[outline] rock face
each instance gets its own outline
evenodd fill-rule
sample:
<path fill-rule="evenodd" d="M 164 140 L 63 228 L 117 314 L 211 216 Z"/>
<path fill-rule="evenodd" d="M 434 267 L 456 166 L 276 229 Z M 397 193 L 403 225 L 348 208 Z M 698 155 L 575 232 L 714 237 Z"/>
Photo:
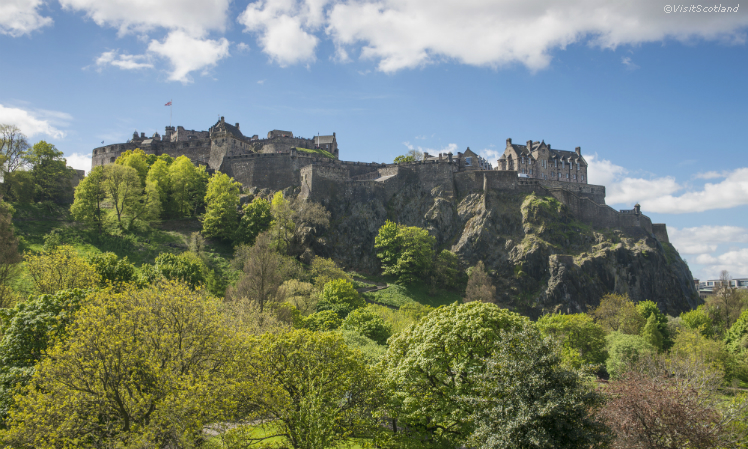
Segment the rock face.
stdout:
<path fill-rule="evenodd" d="M 332 214 L 330 227 L 324 235 L 309 240 L 311 249 L 317 254 L 332 258 L 350 268 L 373 272 L 379 267 L 374 248 L 374 240 L 379 229 L 387 219 L 407 225 L 425 228 L 436 238 L 438 249 L 448 249 L 456 253 L 465 267 L 472 266 L 482 259 L 497 288 L 496 302 L 532 316 L 549 311 L 572 313 L 587 311 L 597 305 L 601 296 L 611 292 L 628 294 L 634 301 L 652 300 L 666 313 L 674 315 L 697 306 L 699 301 L 689 268 L 668 241 L 659 241 L 642 228 L 616 229 L 595 229 L 578 221 L 567 207 L 552 196 L 542 196 L 534 193 L 474 192 L 455 198 L 452 189 L 437 185 L 428 189 L 416 184 L 409 184 L 389 198 L 367 189 L 357 192 L 354 184 L 347 192 L 326 198 L 323 203 Z"/>

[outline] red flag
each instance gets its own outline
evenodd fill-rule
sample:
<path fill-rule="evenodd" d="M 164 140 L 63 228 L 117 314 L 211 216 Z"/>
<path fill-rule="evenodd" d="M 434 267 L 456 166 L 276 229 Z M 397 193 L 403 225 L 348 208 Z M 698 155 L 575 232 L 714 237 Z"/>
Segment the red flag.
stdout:
<path fill-rule="evenodd" d="M 169 101 L 169 102 L 164 105 L 166 106 L 170 106 L 172 105 L 172 101 Z"/>

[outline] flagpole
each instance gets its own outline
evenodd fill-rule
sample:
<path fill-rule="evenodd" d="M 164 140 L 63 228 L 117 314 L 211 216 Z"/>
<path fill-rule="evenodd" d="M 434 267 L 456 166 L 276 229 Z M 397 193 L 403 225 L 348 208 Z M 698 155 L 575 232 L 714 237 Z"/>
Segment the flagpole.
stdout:
<path fill-rule="evenodd" d="M 172 125 L 172 112 L 173 104 L 171 98 L 170 100 L 170 128 Z"/>

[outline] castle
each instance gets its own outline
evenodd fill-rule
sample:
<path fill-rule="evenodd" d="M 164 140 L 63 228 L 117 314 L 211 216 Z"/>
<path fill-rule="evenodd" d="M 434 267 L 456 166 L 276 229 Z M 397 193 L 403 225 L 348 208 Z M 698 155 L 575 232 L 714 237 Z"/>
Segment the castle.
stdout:
<path fill-rule="evenodd" d="M 471 193 L 501 192 L 535 193 L 553 196 L 568 207 L 580 221 L 596 228 L 627 229 L 652 235 L 662 242 L 669 242 L 665 224 L 653 224 L 647 216 L 642 214 L 638 204 L 631 210 L 617 211 L 605 204 L 605 187 L 587 183 L 587 165 L 578 146 L 574 152 L 552 149 L 549 143 L 528 141 L 525 146 L 513 144 L 510 138 L 496 170 L 483 158 L 468 148 L 463 152 L 434 155 L 424 154 L 423 160 L 410 163 L 395 164 L 340 161 L 336 135 L 316 136 L 310 139 L 294 136 L 291 131 L 273 130 L 264 138 L 243 136 L 238 123 L 231 125 L 222 118 L 207 131 L 186 130 L 182 127 L 167 127 L 163 138 L 156 133 L 150 138 L 136 132 L 128 143 L 107 145 L 93 150 L 92 166 L 111 164 L 125 151 L 139 148 L 147 154 L 168 154 L 173 157 L 186 156 L 196 164 L 207 166 L 209 170 L 226 173 L 247 188 L 253 187 L 274 191 L 300 186 L 300 196 L 325 204 L 335 201 L 368 201 L 376 197 L 386 203 L 396 193 L 409 186 L 418 185 L 423 189 L 439 189 L 444 196 L 459 198 Z"/>

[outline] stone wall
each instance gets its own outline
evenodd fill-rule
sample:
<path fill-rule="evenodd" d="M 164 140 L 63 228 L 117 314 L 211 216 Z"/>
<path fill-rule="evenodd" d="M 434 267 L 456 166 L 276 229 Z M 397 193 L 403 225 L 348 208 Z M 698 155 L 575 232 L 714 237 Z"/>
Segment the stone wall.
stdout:
<path fill-rule="evenodd" d="M 663 224 L 652 224 L 652 231 L 655 237 L 661 242 L 665 242 L 669 243 L 669 238 L 666 227 L 666 224 L 662 223 Z"/>
<path fill-rule="evenodd" d="M 570 191 L 581 197 L 587 197 L 598 204 L 605 205 L 605 187 L 597 185 L 569 182 L 545 180 L 538 180 L 542 185 L 548 188 L 562 188 Z"/>

